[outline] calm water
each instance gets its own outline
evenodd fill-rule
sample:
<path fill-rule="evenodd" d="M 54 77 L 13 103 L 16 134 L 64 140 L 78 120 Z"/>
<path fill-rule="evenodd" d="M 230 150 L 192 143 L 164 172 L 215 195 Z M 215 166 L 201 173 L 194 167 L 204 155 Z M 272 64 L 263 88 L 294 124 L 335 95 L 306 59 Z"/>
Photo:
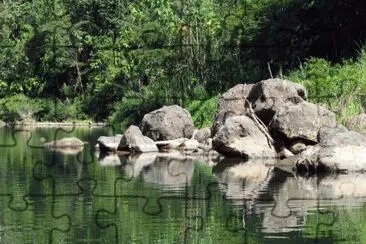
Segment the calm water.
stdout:
<path fill-rule="evenodd" d="M 110 155 L 99 155 L 93 152 L 92 148 L 99 136 L 117 133 L 106 129 L 96 129 L 80 128 L 71 132 L 52 129 L 39 128 L 16 131 L 9 129 L 0 129 L 0 243 L 203 243 L 315 243 L 330 243 L 334 242 L 357 243 L 366 242 L 366 175 L 342 175 L 304 178 L 295 176 L 275 168 L 265 166 L 264 162 L 249 162 L 245 163 L 226 161 L 216 164 L 207 157 L 196 160 L 184 158 L 177 154 L 160 156 L 148 154 L 127 158 Z M 74 136 L 89 142 L 81 152 L 69 151 L 65 153 L 45 150 L 40 145 L 40 138 L 50 139 Z"/>

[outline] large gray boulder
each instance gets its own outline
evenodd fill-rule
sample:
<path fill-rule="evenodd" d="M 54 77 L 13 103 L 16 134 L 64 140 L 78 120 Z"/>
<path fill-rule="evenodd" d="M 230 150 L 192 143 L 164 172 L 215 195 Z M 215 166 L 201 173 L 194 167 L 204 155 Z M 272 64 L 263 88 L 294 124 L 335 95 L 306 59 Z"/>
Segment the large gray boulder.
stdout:
<path fill-rule="evenodd" d="M 338 126 L 334 128 L 322 128 L 319 133 L 319 138 L 320 142 L 318 146 L 320 147 L 318 158 L 318 165 L 326 167 L 332 169 L 336 171 L 362 171 L 366 170 L 366 159 L 365 155 L 366 149 L 366 137 L 357 132 L 351 131 L 342 126 Z"/>
<path fill-rule="evenodd" d="M 319 130 L 318 138 L 319 142 L 316 146 L 307 146 L 306 150 L 297 155 L 280 161 L 277 165 L 282 165 L 293 166 L 298 171 L 304 173 L 311 173 L 324 171 L 339 172 L 364 172 L 366 169 L 366 158 L 364 154 L 366 151 L 366 137 L 359 133 L 346 129 L 344 126 L 338 125 L 335 127 L 324 127 Z"/>
<path fill-rule="evenodd" d="M 143 135 L 139 128 L 137 126 L 131 125 L 124 133 L 120 141 L 118 148 L 120 150 L 127 150 L 136 153 L 157 152 L 158 152 L 158 148 L 153 140 Z"/>
<path fill-rule="evenodd" d="M 278 109 L 271 122 L 269 126 L 272 134 L 278 137 L 278 134 L 283 135 L 289 140 L 293 140 L 302 139 L 305 141 L 318 142 L 317 136 L 320 128 L 327 127 L 335 127 L 337 123 L 336 120 L 336 115 L 332 112 L 318 105 L 303 101 L 303 102 L 295 104 L 287 104 Z"/>
<path fill-rule="evenodd" d="M 228 118 L 220 128 L 213 139 L 213 148 L 217 151 L 227 156 L 235 157 L 235 156 L 252 158 L 275 157 L 276 154 L 273 148 L 271 148 L 269 143 L 265 135 L 260 131 L 255 123 L 248 117 L 243 115 L 241 116 L 235 116 Z"/>
<path fill-rule="evenodd" d="M 99 146 L 99 150 L 104 151 L 111 151 L 116 152 L 120 143 L 122 136 L 123 135 L 118 135 L 114 136 L 102 136 L 98 138 L 97 142 Z"/>
<path fill-rule="evenodd" d="M 224 123 L 227 118 L 233 116 L 245 115 L 247 112 L 246 100 L 248 97 L 253 86 L 253 84 L 239 84 L 228 90 L 228 91 L 221 95 L 216 115 L 211 130 L 211 135 L 214 136 L 219 129 Z"/>
<path fill-rule="evenodd" d="M 145 115 L 141 123 L 140 128 L 143 134 L 144 135 L 156 141 L 167 140 L 171 140 L 179 138 L 191 138 L 193 134 L 194 130 L 194 124 L 190 114 L 187 110 L 177 105 L 170 106 L 164 106 L 157 110 L 151 112 Z"/>
<path fill-rule="evenodd" d="M 211 130 L 213 137 L 224 123 L 227 118 L 232 116 L 247 115 L 249 111 L 249 106 L 248 102 L 250 103 L 256 115 L 267 125 L 268 125 L 277 110 L 286 104 L 296 104 L 308 99 L 307 98 L 306 88 L 300 84 L 286 80 L 278 79 L 268 79 L 255 84 L 239 84 L 230 89 L 221 96 L 217 112 Z"/>
<path fill-rule="evenodd" d="M 282 107 L 286 104 L 296 104 L 301 102 L 307 99 L 307 95 L 306 90 L 301 84 L 295 83 L 288 80 L 276 79 L 268 79 L 255 84 L 251 90 L 249 96 L 249 100 L 252 104 L 253 109 L 256 114 L 265 124 L 269 123 L 276 112 Z"/>

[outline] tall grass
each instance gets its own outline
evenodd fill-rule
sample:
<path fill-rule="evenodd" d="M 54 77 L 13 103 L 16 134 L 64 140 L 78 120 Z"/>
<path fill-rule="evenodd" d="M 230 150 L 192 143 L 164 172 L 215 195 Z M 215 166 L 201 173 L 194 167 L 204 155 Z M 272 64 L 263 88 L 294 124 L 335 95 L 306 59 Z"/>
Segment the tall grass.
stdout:
<path fill-rule="evenodd" d="M 364 111 L 366 94 L 366 48 L 361 48 L 356 59 L 345 60 L 341 63 L 333 64 L 324 59 L 311 57 L 305 63 L 301 64 L 298 69 L 290 71 L 286 77 L 286 78 L 296 82 L 301 83 L 307 88 L 310 102 L 320 103 L 336 113 L 338 121 L 342 123 L 345 123 L 347 119 Z"/>

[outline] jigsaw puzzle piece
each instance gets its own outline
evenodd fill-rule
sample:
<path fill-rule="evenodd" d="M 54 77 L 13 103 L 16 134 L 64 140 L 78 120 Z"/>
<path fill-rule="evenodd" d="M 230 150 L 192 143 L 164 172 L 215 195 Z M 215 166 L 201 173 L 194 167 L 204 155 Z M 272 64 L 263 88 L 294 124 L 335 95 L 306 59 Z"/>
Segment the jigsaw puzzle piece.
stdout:
<path fill-rule="evenodd" d="M 227 186 L 223 191 L 225 199 L 229 201 L 234 201 L 241 202 L 247 200 L 253 201 L 261 196 L 267 189 L 274 176 L 274 168 L 267 165 L 273 165 L 275 159 L 254 159 L 246 161 L 240 158 L 225 158 L 212 168 L 218 182 Z"/>
<path fill-rule="evenodd" d="M 60 195 L 77 195 L 81 193 L 80 188 L 76 187 L 80 179 L 89 176 L 88 168 L 86 164 L 81 164 L 79 159 L 82 152 L 70 153 L 69 149 L 53 150 L 43 149 L 41 157 L 44 159 L 34 162 L 32 174 L 35 181 L 39 184 L 41 189 L 48 189 L 43 194 L 48 196 L 53 194 Z M 48 136 L 52 131 L 52 139 L 53 141 L 74 136 L 83 140 L 85 140 L 88 128 L 78 128 L 76 131 L 74 125 L 71 127 L 59 128 L 50 128 L 50 131 L 46 130 Z M 52 189 L 44 186 L 48 185 L 52 185 Z"/>
<path fill-rule="evenodd" d="M 27 202 L 27 208 L 21 210 L 17 209 L 7 208 L 8 200 L 0 197 L 0 206 L 4 206 L 0 210 L 0 216 L 2 216 L 2 236 L 1 241 L 5 243 L 59 243 L 64 241 L 58 237 L 59 234 L 70 230 L 71 223 L 67 215 L 58 215 L 56 210 L 53 207 L 53 203 L 55 199 L 52 196 L 48 197 L 43 196 L 34 200 L 30 200 L 27 196 L 23 200 Z M 33 214 L 37 211 L 37 215 Z"/>
<path fill-rule="evenodd" d="M 0 195 L 8 199 L 8 207 L 14 211 L 23 211 L 27 209 L 28 205 L 25 200 L 25 196 L 29 195 L 29 189 L 33 181 L 32 177 L 31 164 L 33 163 L 34 157 L 33 151 L 28 149 L 27 142 L 31 140 L 33 132 L 27 129 L 13 129 L 10 135 L 17 144 L 13 147 L 0 147 L 0 182 L 3 186 L 0 191 Z M 23 184 L 24 181 L 29 184 Z"/>
<path fill-rule="evenodd" d="M 96 213 L 95 218 L 96 224 L 102 229 L 106 231 L 112 231 L 115 235 L 114 243 L 121 243 L 140 242 L 148 239 L 152 242 L 163 239 L 169 243 L 179 243 L 177 242 L 192 243 L 188 241 L 194 232 L 199 231 L 203 228 L 203 217 L 194 214 L 192 209 L 198 209 L 195 205 L 198 201 L 179 199 L 168 199 L 170 198 L 159 199 L 160 204 L 164 206 L 159 213 L 149 214 L 141 210 L 145 207 L 149 198 L 119 197 L 115 199 L 115 208 L 112 212 L 105 209 L 101 209 Z"/>
<path fill-rule="evenodd" d="M 193 160 L 175 155 L 159 153 L 147 153 L 125 157 L 113 155 L 113 162 L 121 162 L 122 167 L 118 168 L 104 167 L 100 167 L 100 171 L 103 175 L 98 175 L 94 174 L 90 179 L 100 179 L 97 183 L 93 193 L 94 197 L 123 197 L 135 195 L 135 185 L 141 185 L 139 192 L 139 196 L 143 197 L 150 196 L 154 199 L 152 205 L 148 204 L 145 208 L 146 212 L 152 214 L 161 211 L 161 207 L 157 204 L 159 198 L 165 194 L 171 197 L 181 196 L 185 189 L 186 185 L 190 183 L 194 167 Z M 109 179 L 104 181 L 105 176 L 102 176 L 108 171 Z"/>
<path fill-rule="evenodd" d="M 141 219 L 138 225 L 145 226 L 150 220 L 161 221 L 162 216 L 167 215 L 170 208 L 177 208 L 173 206 L 179 205 L 176 216 L 172 221 L 182 222 L 184 220 L 189 222 L 184 224 L 177 235 L 175 241 L 185 240 L 185 236 L 189 236 L 192 231 L 198 231 L 203 224 L 202 216 L 199 215 L 200 211 L 194 213 L 187 211 L 193 208 L 185 208 L 180 205 L 188 201 L 201 203 L 201 209 L 205 209 L 207 197 L 198 198 L 197 196 L 187 195 L 187 189 L 191 184 L 194 171 L 194 164 L 193 159 L 184 157 L 180 154 L 160 153 L 150 153 L 118 158 L 121 162 L 122 168 L 101 167 L 102 171 L 114 171 L 114 173 L 108 173 L 109 180 L 113 179 L 113 175 L 115 175 L 115 183 L 111 186 L 110 182 L 103 182 L 103 177 L 90 178 L 85 180 L 93 181 L 92 196 L 95 199 L 101 199 L 102 202 L 108 202 L 108 204 L 102 204 L 100 209 L 96 212 L 96 223 L 101 229 L 116 233 L 116 241 L 125 242 L 130 242 L 128 235 L 133 232 L 128 231 L 129 222 L 134 219 Z M 130 212 L 137 213 L 144 217 L 128 217 Z M 124 217 L 114 217 L 124 211 Z M 170 226 L 165 220 L 160 224 Z M 143 228 L 153 228 L 151 226 Z M 110 203 L 114 203 L 111 207 Z M 101 179 L 97 181 L 94 179 Z"/>
<path fill-rule="evenodd" d="M 32 129 L 28 128 L 14 128 L 4 127 L 0 132 L 0 148 L 3 148 L 16 147 L 19 141 L 23 141 L 26 140 L 30 141 L 32 138 Z"/>

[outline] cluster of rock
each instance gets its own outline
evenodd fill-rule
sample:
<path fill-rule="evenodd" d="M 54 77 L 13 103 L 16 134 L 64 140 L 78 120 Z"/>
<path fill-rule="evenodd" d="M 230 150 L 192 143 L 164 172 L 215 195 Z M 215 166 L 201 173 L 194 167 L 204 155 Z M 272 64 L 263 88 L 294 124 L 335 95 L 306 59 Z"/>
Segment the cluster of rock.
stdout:
<path fill-rule="evenodd" d="M 218 111 L 212 128 L 213 144 L 214 149 L 227 156 L 237 156 L 251 158 L 269 158 L 274 157 L 287 159 L 276 163 L 289 165 L 306 172 L 315 172 L 321 170 L 344 171 L 360 171 L 366 168 L 366 157 L 362 157 L 362 152 L 366 152 L 366 137 L 357 132 L 351 131 L 338 124 L 334 113 L 319 105 L 308 102 L 305 87 L 287 80 L 275 79 L 268 79 L 252 85 L 240 84 L 227 91 L 220 99 Z"/>
<path fill-rule="evenodd" d="M 132 124 L 123 134 L 110 137 L 101 136 L 98 140 L 97 148 L 102 151 L 121 153 L 145 153 L 162 151 L 170 149 L 181 149 L 186 151 L 195 152 L 202 150 L 207 150 L 211 149 L 209 137 L 211 133 L 209 128 L 200 130 L 196 130 L 190 113 L 185 109 L 177 105 L 165 106 L 157 110 L 151 112 L 145 115 L 139 127 Z"/>
<path fill-rule="evenodd" d="M 276 164 L 290 166 L 298 170 L 308 172 L 315 172 L 319 170 L 350 171 L 363 171 L 366 167 L 366 157 L 362 157 L 366 149 L 366 137 L 357 132 L 351 131 L 337 123 L 335 114 L 322 106 L 308 102 L 306 89 L 301 85 L 287 80 L 275 79 L 268 79 L 255 84 L 239 84 L 230 89 L 221 96 L 215 118 L 212 127 L 199 130 L 195 129 L 192 117 L 186 109 L 176 105 L 162 107 L 145 115 L 139 127 L 132 125 L 124 133 L 109 137 L 102 136 L 98 140 L 97 146 L 101 152 L 113 152 L 119 154 L 147 153 L 179 149 L 191 152 L 206 152 L 214 150 L 227 157 L 238 157 L 246 159 L 276 159 Z M 45 147 L 53 147 L 64 142 L 46 144 Z M 65 145 L 70 144 L 70 140 L 65 141 Z M 82 142 L 73 141 L 81 146 Z"/>

